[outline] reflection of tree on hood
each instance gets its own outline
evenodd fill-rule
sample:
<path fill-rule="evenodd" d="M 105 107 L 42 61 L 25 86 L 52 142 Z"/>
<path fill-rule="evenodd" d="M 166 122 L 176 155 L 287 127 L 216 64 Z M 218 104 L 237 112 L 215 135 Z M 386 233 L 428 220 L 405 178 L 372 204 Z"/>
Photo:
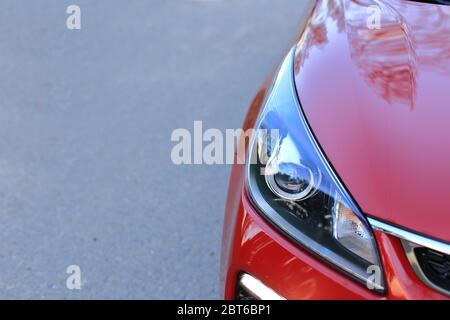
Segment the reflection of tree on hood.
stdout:
<path fill-rule="evenodd" d="M 349 4 L 349 8 L 353 13 L 351 17 L 347 17 L 346 22 L 347 35 L 350 46 L 351 55 L 353 60 L 356 64 L 360 73 L 368 84 L 386 101 L 390 103 L 401 102 L 406 102 L 413 108 L 416 85 L 415 51 L 408 35 L 409 31 L 399 15 L 388 7 L 380 8 L 380 12 L 383 12 L 381 21 L 382 29 L 367 29 L 367 21 L 371 13 L 366 6 L 360 6 L 353 2 Z"/>
<path fill-rule="evenodd" d="M 327 33 L 329 27 L 335 27 L 339 33 L 346 32 L 351 56 L 364 80 L 374 89 L 376 93 L 389 103 L 407 103 L 413 108 L 416 89 L 417 66 L 436 69 L 440 72 L 450 72 L 450 54 L 450 41 L 442 42 L 442 34 L 448 34 L 450 27 L 450 6 L 422 5 L 418 10 L 417 5 L 399 1 L 343 0 L 325 0 L 318 4 L 316 14 L 302 44 L 302 56 L 297 58 L 296 64 L 297 72 L 308 57 L 310 47 L 321 47 L 328 42 Z M 374 12 L 368 8 L 377 5 L 381 13 L 381 30 L 372 30 L 367 27 L 367 21 Z M 433 28 L 423 28 L 432 24 Z"/>
<path fill-rule="evenodd" d="M 340 2 L 341 1 L 332 0 L 328 1 L 321 1 L 316 9 L 317 14 L 311 21 L 309 26 L 305 32 L 303 40 L 301 44 L 301 48 L 302 56 L 296 56 L 295 71 L 298 72 L 302 64 L 306 61 L 309 56 L 309 49 L 313 47 L 321 47 L 328 42 L 327 29 L 327 20 L 333 21 L 337 26 L 339 32 L 343 32 L 345 27 L 344 10 Z"/>
<path fill-rule="evenodd" d="M 414 42 L 417 53 L 418 62 L 422 65 L 442 71 L 446 73 L 450 72 L 450 44 L 450 34 L 448 40 L 449 41 L 442 41 L 442 34 L 449 34 L 450 26 L 450 6 L 424 5 L 419 16 L 413 17 L 407 22 L 414 27 L 414 29 L 410 36 Z M 408 6 L 402 3 L 398 3 L 397 6 L 399 12 L 408 12 Z M 433 26 L 433 28 L 425 28 L 420 26 Z"/>

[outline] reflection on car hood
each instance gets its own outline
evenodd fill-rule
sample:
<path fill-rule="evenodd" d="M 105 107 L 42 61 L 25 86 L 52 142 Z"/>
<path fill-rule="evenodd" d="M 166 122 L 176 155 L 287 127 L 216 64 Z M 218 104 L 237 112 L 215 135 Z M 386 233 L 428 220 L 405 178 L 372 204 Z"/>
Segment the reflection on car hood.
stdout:
<path fill-rule="evenodd" d="M 298 43 L 295 65 L 295 77 L 300 101 L 313 130 L 324 151 L 340 177 L 363 211 L 370 215 L 437 238 L 450 241 L 450 76 L 450 6 L 429 4 L 398 0 L 393 1 L 345 0 L 326 0 L 318 2 L 308 27 Z"/>

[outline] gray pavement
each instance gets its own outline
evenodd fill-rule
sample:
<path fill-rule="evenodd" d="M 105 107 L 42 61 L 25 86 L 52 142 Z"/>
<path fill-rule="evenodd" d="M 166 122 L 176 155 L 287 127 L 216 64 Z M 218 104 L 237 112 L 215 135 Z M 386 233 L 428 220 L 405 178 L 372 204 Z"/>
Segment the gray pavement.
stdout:
<path fill-rule="evenodd" d="M 43 0 L 37 1 L 1 0 L 0 8 L 0 298 L 125 299 L 180 299 L 221 298 L 218 276 L 223 213 L 229 172 L 229 166 L 174 166 L 170 159 L 172 129 L 193 127 L 193 120 L 202 120 L 206 128 L 238 128 L 241 124 L 247 107 L 262 82 L 281 59 L 296 35 L 306 1 L 292 0 L 190 0 L 143 1 L 133 0 Z M 70 31 L 65 26 L 67 6 L 74 3 L 82 8 L 82 30 Z M 82 290 L 67 290 L 66 285 L 66 267 L 73 264 L 81 266 Z"/>

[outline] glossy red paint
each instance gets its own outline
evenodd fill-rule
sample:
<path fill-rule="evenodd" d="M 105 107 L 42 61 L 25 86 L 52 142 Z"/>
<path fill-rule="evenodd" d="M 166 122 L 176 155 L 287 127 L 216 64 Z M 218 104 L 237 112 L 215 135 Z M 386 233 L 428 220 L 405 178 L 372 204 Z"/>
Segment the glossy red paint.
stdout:
<path fill-rule="evenodd" d="M 402 0 L 376 1 L 325 0 L 318 3 L 309 25 L 299 43 L 296 58 L 296 82 L 300 101 L 314 133 L 336 171 L 359 205 L 365 213 L 415 231 L 450 242 L 450 219 L 448 197 L 450 181 L 450 107 L 450 7 Z M 367 19 L 373 12 L 369 6 L 379 7 L 382 13 L 381 30 L 371 30 L 367 28 Z"/>
<path fill-rule="evenodd" d="M 245 166 L 236 164 L 232 168 L 226 206 L 221 257 L 221 281 L 225 299 L 234 299 L 237 279 L 240 272 L 245 272 L 254 276 L 273 289 L 279 294 L 288 299 L 433 299 L 447 299 L 446 297 L 428 287 L 416 277 L 406 258 L 404 251 L 398 239 L 380 232 L 375 233 L 386 275 L 388 291 L 384 297 L 372 292 L 353 281 L 295 245 L 266 222 L 259 214 L 249 201 L 244 187 Z M 244 130 L 253 127 L 261 107 L 267 86 L 267 82 L 253 100 L 243 126 Z"/>
<path fill-rule="evenodd" d="M 362 5 L 374 5 L 372 1 L 326 0 L 319 1 L 299 43 L 296 57 L 295 76 L 300 100 L 313 130 L 326 155 L 358 204 L 366 213 L 443 240 L 449 240 L 449 216 L 445 216 L 446 204 L 445 199 L 446 182 L 450 182 L 450 171 L 445 165 L 450 162 L 450 128 L 444 128 L 450 117 L 450 109 L 443 107 L 450 99 L 450 90 L 445 91 L 444 84 L 449 84 L 450 60 L 450 42 L 443 37 L 450 35 L 449 9 L 404 1 L 376 1 L 390 14 L 382 19 L 382 29 L 370 32 L 363 28 L 364 12 Z M 387 282 L 387 293 L 379 296 L 353 281 L 287 239 L 264 220 L 249 201 L 244 186 L 244 165 L 234 165 L 231 173 L 226 207 L 221 256 L 221 281 L 226 299 L 234 299 L 238 273 L 246 271 L 287 299 L 448 299 L 427 286 L 414 274 L 398 238 L 375 231 Z M 251 105 L 243 125 L 244 130 L 253 127 L 262 105 L 269 79 L 260 90 Z M 426 19 L 441 19 L 441 14 L 449 14 L 446 19 L 431 23 Z M 423 20 L 420 27 L 417 19 Z M 369 44 L 368 39 L 375 40 Z"/>
<path fill-rule="evenodd" d="M 372 292 L 338 272 L 293 244 L 265 222 L 249 202 L 243 190 L 236 217 L 239 222 L 232 237 L 232 244 L 225 273 L 226 278 L 224 291 L 226 299 L 233 299 L 235 295 L 235 287 L 238 274 L 243 271 L 251 274 L 281 295 L 287 299 L 311 299 L 315 300 L 334 299 L 416 299 L 446 299 L 446 297 L 434 291 L 418 280 L 405 257 L 403 249 L 398 239 L 376 231 L 376 236 L 386 269 L 388 292 L 383 296 Z"/>

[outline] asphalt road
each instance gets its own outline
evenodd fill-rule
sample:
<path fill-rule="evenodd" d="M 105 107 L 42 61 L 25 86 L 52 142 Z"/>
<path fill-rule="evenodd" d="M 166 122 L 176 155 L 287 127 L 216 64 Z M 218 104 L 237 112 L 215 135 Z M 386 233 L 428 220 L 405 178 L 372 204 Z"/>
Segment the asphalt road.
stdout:
<path fill-rule="evenodd" d="M 135 298 L 174 299 L 221 298 L 218 277 L 223 213 L 230 166 L 175 166 L 171 161 L 171 132 L 178 127 L 192 130 L 194 120 L 202 120 L 205 128 L 239 128 L 247 107 L 262 82 L 287 51 L 297 33 L 307 1 L 289 0 L 166 0 L 156 1 L 120 0 L 44 0 L 36 1 L 1 0 L 0 8 L 0 298 L 127 299 Z M 67 30 L 66 25 L 66 7 L 74 3 L 81 7 L 81 30 Z M 66 289 L 66 267 L 77 264 L 81 270 L 82 290 Z"/>

